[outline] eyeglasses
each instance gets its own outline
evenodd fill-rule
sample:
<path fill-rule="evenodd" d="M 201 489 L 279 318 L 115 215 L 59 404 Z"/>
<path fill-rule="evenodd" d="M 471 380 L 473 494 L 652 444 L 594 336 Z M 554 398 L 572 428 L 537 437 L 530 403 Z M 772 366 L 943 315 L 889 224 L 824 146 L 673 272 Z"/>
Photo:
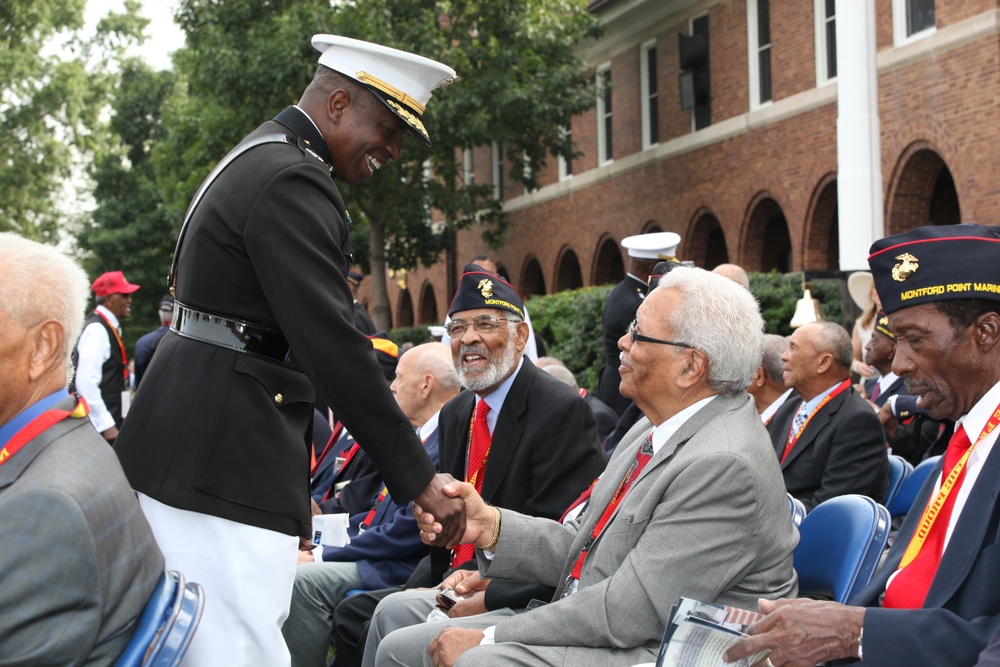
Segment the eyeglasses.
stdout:
<path fill-rule="evenodd" d="M 640 334 L 635 331 L 637 320 L 633 320 L 629 325 L 627 329 L 626 334 L 630 336 L 632 343 L 638 341 L 675 346 L 690 349 L 697 349 L 693 346 L 682 342 L 669 341 L 651 337 Z"/>
<path fill-rule="evenodd" d="M 444 326 L 446 333 L 452 338 L 458 338 L 464 335 L 470 325 L 478 332 L 486 334 L 494 332 L 499 326 L 501 321 L 509 322 L 514 320 L 483 315 L 476 318 L 470 323 L 463 320 L 453 320 Z"/>

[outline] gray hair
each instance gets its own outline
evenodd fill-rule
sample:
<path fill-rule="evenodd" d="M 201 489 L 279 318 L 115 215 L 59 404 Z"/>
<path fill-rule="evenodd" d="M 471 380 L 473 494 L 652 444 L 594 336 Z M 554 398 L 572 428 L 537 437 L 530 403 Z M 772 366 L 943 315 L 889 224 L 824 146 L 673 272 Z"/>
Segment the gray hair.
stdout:
<path fill-rule="evenodd" d="M 31 327 L 47 320 L 56 320 L 62 325 L 64 332 L 62 353 L 66 360 L 68 372 L 72 369 L 70 357 L 83 323 L 83 314 L 89 297 L 90 287 L 86 274 L 77 263 L 53 247 L 25 239 L 16 233 L 0 233 L 0 272 L 4 277 L 0 282 L 0 308 L 23 327 Z"/>
<path fill-rule="evenodd" d="M 569 386 L 576 391 L 579 391 L 579 386 L 575 377 L 572 372 L 568 370 L 565 366 L 557 365 L 551 365 L 543 366 L 542 370 L 561 382 Z"/>
<path fill-rule="evenodd" d="M 763 356 L 763 322 L 757 301 L 752 294 L 730 279 L 698 268 L 679 267 L 664 276 L 656 290 L 675 290 L 681 294 L 681 304 L 670 316 L 667 324 L 679 340 L 691 344 L 706 355 L 708 362 L 707 383 L 710 389 L 724 395 L 733 395 L 745 390 L 750 385 Z"/>
<path fill-rule="evenodd" d="M 788 340 L 783 336 L 772 334 L 764 334 L 764 346 L 761 366 L 765 375 L 769 381 L 783 384 L 783 369 L 784 365 L 781 358 L 788 346 Z"/>
<path fill-rule="evenodd" d="M 808 325 L 817 327 L 818 330 L 813 338 L 813 343 L 817 353 L 830 353 L 835 363 L 843 370 L 850 370 L 854 357 L 851 336 L 844 327 L 836 323 L 827 321 L 820 321 Z"/>

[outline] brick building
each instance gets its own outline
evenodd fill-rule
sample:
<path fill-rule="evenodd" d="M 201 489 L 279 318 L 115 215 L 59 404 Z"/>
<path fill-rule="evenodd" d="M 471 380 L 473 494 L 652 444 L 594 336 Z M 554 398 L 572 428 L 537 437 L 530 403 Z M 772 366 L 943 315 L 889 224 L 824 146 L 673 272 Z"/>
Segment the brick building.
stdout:
<path fill-rule="evenodd" d="M 512 221 L 503 249 L 489 253 L 524 296 L 618 281 L 623 275 L 624 258 L 618 242 L 627 235 L 658 230 L 679 232 L 683 239 L 678 255 L 708 269 L 730 260 L 752 271 L 834 270 L 838 267 L 836 27 L 834 0 L 592 0 L 588 8 L 606 24 L 602 39 L 582 47 L 600 82 L 610 80 L 591 111 L 572 120 L 571 133 L 581 156 L 570 164 L 553 158 L 539 176 L 540 188 L 530 194 L 501 174 L 496 146 L 478 147 L 464 158 L 476 181 L 497 183 Z M 992 222 L 1000 221 L 1000 151 L 990 139 L 1000 126 L 1000 11 L 997 0 L 876 0 L 877 70 L 885 231 L 890 235 L 924 223 Z M 440 323 L 449 307 L 444 262 L 389 281 L 393 326 Z M 679 34 L 706 36 L 708 66 L 688 70 L 708 74 L 708 103 L 682 110 Z M 458 235 L 458 267 L 486 248 L 476 229 Z"/>

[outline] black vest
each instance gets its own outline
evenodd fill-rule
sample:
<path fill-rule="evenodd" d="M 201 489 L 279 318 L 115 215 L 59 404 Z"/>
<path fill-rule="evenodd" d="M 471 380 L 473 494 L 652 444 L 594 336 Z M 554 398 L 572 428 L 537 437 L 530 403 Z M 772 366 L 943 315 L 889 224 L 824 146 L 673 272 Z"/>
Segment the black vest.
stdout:
<path fill-rule="evenodd" d="M 122 412 L 122 393 L 125 388 L 124 373 L 125 369 L 117 338 L 117 334 L 105 320 L 95 312 L 86 318 L 83 325 L 84 329 L 91 324 L 96 322 L 104 328 L 109 340 L 111 351 L 108 359 L 102 366 L 102 377 L 99 385 L 103 402 L 108 410 L 114 418 L 116 427 L 120 429 L 123 421 Z M 78 346 L 75 346 L 72 353 L 72 359 L 74 367 L 74 377 L 70 385 L 70 392 L 76 392 L 76 373 L 79 365 Z"/>

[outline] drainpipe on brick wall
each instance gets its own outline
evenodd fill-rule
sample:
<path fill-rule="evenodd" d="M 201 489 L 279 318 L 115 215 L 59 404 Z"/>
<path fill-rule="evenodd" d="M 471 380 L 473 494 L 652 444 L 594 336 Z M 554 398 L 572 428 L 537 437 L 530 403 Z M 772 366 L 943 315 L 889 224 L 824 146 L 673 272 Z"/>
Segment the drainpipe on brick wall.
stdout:
<path fill-rule="evenodd" d="M 883 183 L 881 167 L 876 51 L 875 0 L 836 0 L 836 37 L 838 104 L 837 137 L 838 172 L 837 178 L 840 270 L 845 271 L 868 270 L 867 259 L 871 243 L 885 235 L 883 213 Z"/>

